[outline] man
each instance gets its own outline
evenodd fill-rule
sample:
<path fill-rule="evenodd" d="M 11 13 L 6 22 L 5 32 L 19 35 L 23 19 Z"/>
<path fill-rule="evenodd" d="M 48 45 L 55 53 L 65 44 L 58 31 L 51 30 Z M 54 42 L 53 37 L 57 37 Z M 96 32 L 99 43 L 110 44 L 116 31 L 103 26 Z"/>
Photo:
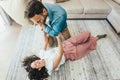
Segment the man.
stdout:
<path fill-rule="evenodd" d="M 67 28 L 67 24 L 66 22 L 67 16 L 66 12 L 63 8 L 56 4 L 43 3 L 43 5 L 40 1 L 36 0 L 31 0 L 27 5 L 25 13 L 25 15 L 28 19 L 34 23 L 39 24 L 41 26 L 44 33 L 44 38 L 46 43 L 44 45 L 46 49 L 46 47 L 48 42 L 49 36 L 53 37 L 57 36 L 60 32 L 62 32 Z"/>

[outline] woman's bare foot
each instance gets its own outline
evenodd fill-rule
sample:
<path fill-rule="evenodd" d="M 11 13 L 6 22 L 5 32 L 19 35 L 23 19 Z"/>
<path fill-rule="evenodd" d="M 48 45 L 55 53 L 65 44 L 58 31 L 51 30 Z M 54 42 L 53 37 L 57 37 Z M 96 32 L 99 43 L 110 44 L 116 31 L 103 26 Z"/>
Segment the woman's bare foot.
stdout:
<path fill-rule="evenodd" d="M 96 38 L 96 41 L 103 38 L 106 38 L 107 34 L 102 34 L 104 35 L 98 35 L 94 38 Z"/>

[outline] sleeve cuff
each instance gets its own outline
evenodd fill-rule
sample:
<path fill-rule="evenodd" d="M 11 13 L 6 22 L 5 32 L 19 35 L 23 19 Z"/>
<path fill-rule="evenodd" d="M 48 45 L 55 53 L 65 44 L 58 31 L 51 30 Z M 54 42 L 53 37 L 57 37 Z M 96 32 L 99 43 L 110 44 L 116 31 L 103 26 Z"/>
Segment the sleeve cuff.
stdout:
<path fill-rule="evenodd" d="M 51 27 L 47 26 L 45 26 L 44 31 L 48 34 L 53 37 L 55 37 L 59 34 L 58 33 L 54 31 Z"/>

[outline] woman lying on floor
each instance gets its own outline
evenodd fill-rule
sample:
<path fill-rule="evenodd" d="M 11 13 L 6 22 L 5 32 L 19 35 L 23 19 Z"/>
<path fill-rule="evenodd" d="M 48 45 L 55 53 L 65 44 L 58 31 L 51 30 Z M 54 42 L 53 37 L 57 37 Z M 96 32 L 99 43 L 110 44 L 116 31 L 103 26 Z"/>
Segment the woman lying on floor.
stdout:
<path fill-rule="evenodd" d="M 62 35 L 60 34 L 56 37 L 58 42 L 58 47 L 49 49 L 45 51 L 42 51 L 42 49 L 39 53 L 39 57 L 38 57 L 34 55 L 26 57 L 24 59 L 22 63 L 23 63 L 23 65 L 28 73 L 28 76 L 30 80 L 34 79 L 37 80 L 42 80 L 46 78 L 50 75 L 51 75 L 52 71 L 53 73 L 54 71 L 59 69 L 60 65 L 64 64 L 66 60 L 75 60 L 80 59 L 90 53 L 90 51 L 94 50 L 95 48 L 96 50 L 96 41 L 102 38 L 105 38 L 107 35 L 106 34 L 102 35 L 98 35 L 95 37 L 91 36 L 89 32 L 83 32 L 76 36 L 68 39 L 62 42 L 61 41 L 61 37 Z"/>

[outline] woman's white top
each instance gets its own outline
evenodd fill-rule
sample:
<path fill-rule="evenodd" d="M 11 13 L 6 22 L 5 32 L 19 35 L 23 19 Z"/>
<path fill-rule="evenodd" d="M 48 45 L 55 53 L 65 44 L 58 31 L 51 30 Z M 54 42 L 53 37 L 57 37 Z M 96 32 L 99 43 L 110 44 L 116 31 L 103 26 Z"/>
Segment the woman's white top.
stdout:
<path fill-rule="evenodd" d="M 45 51 L 44 50 L 40 50 L 39 55 L 39 56 L 41 59 L 45 59 L 46 63 L 45 67 L 47 68 L 49 76 L 50 75 L 51 75 L 53 71 L 53 63 L 59 53 L 58 52 L 58 47 L 54 47 L 56 48 L 51 48 Z M 65 59 L 64 55 L 63 55 L 61 60 L 58 66 L 55 70 L 59 70 L 60 66 L 65 63 Z"/>

